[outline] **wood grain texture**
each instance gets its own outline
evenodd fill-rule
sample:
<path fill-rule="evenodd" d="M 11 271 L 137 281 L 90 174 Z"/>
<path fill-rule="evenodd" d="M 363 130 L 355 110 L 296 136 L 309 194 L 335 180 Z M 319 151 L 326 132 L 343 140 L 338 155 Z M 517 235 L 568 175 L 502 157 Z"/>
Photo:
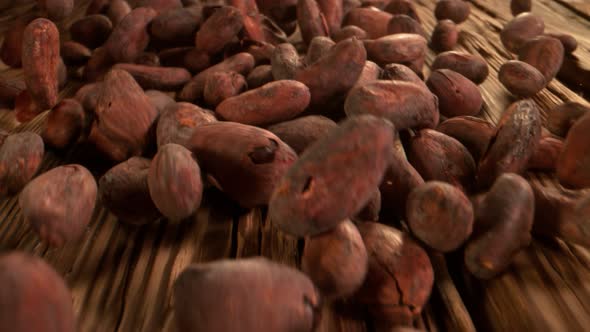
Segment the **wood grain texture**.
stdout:
<path fill-rule="evenodd" d="M 24 223 L 15 197 L 0 200 L 0 252 L 23 250 L 44 258 L 65 278 L 72 291 L 74 306 L 81 331 L 176 331 L 170 288 L 177 277 L 188 264 L 224 258 L 238 258 L 261 255 L 295 267 L 299 266 L 302 241 L 282 233 L 268 220 L 264 209 L 240 210 L 218 192 L 212 190 L 207 192 L 202 206 L 195 217 L 178 225 L 170 225 L 163 219 L 152 225 L 134 227 L 123 224 L 101 206 L 97 206 L 83 241 L 58 249 L 53 249 L 41 244 L 33 231 Z M 414 326 L 429 331 L 584 331 L 590 323 L 590 250 L 555 239 L 545 239 L 533 243 L 530 248 L 520 254 L 508 272 L 493 280 L 484 282 L 475 279 L 461 269 L 461 255 L 430 255 L 437 276 L 431 300 Z M 515 100 L 498 81 L 497 71 L 506 60 L 515 58 L 501 44 L 498 34 L 504 24 L 512 18 L 508 2 L 504 0 L 471 0 L 472 12 L 470 18 L 462 24 L 459 44 L 456 49 L 479 54 L 487 60 L 490 67 L 490 76 L 480 87 L 484 100 L 482 117 L 496 123 L 507 106 Z M 536 0 L 532 10 L 544 18 L 548 31 L 560 31 L 564 28 L 578 39 L 579 45 L 570 63 L 570 71 L 581 73 L 573 78 L 561 75 L 533 99 L 544 111 L 566 100 L 586 102 L 590 88 L 584 73 L 590 73 L 590 9 L 586 1 L 564 0 Z M 319 331 L 371 331 L 377 326 L 348 303 L 324 303 Z M 40 132 L 47 115 L 46 111 L 25 125 L 17 122 L 12 111 L 0 106 L 0 128 L 13 132 L 31 131 Z M 0 13 L 0 36 L 18 17 L 34 17 L 36 1 L 26 0 Z M 81 147 L 65 153 L 48 151 L 41 168 L 45 171 L 64 163 L 80 160 Z M 433 15 L 435 0 L 416 0 L 415 4 L 427 32 L 431 33 L 436 21 Z M 76 1 L 75 13 L 59 25 L 63 40 L 69 39 L 65 28 L 84 13 L 89 0 Z M 560 187 L 550 173 L 526 174 L 530 180 L 548 187 Z M 0 77 L 9 80 L 22 80 L 22 71 L 10 69 L 0 62 Z M 72 82 L 60 93 L 60 98 L 73 95 L 80 83 Z M 431 64 L 436 54 L 429 50 L 427 57 L 427 66 Z"/>

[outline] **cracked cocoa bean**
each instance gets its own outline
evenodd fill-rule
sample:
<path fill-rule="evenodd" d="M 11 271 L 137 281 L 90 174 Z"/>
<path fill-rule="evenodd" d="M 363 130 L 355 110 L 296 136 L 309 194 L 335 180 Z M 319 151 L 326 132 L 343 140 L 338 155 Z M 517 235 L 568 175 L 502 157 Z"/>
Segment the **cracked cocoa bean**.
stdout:
<path fill-rule="evenodd" d="M 158 121 L 156 132 L 158 146 L 162 146 L 169 143 L 175 143 L 186 147 L 193 133 L 194 129 L 198 126 L 217 121 L 213 112 L 189 103 L 180 102 L 168 105 L 161 114 Z"/>

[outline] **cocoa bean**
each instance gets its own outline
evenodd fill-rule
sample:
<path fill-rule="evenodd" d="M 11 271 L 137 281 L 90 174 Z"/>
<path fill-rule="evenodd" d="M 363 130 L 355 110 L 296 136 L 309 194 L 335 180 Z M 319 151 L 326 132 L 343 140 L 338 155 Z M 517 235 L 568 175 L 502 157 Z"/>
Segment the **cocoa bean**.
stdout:
<path fill-rule="evenodd" d="M 440 113 L 445 116 L 450 117 L 466 115 L 475 115 L 479 113 L 483 105 L 483 99 L 481 93 L 476 85 L 471 81 L 459 73 L 446 69 L 439 69 L 432 72 L 426 83 L 429 88 L 438 98 Z"/>
<path fill-rule="evenodd" d="M 44 146 L 42 138 L 38 135 L 32 132 L 20 132 L 22 133 L 13 134 L 7 137 L 0 148 L 0 196 L 14 195 L 20 191 L 33 177 L 40 167 L 44 154 Z"/>

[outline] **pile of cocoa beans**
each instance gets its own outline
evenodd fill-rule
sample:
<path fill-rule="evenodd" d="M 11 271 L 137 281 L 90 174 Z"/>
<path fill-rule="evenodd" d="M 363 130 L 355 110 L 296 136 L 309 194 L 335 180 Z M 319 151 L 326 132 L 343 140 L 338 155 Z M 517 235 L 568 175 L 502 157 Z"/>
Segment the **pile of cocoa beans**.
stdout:
<path fill-rule="evenodd" d="M 305 241 L 299 270 L 260 258 L 221 261 L 189 266 L 175 281 L 172 300 L 179 331 L 312 331 L 319 324 L 322 301 L 347 301 L 389 330 L 399 326 L 410 326 L 429 299 L 435 277 L 429 253 L 462 253 L 466 270 L 484 280 L 501 274 L 534 236 L 553 237 L 590 247 L 590 195 L 583 190 L 571 195 L 532 184 L 523 177 L 527 170 L 554 171 L 563 187 L 576 190 L 590 187 L 590 107 L 570 101 L 545 112 L 531 99 L 519 99 L 507 108 L 496 125 L 477 117 L 485 103 L 478 86 L 488 77 L 488 65 L 481 55 L 455 51 L 462 23 L 469 19 L 470 3 L 462 0 L 441 0 L 435 5 L 436 28 L 427 32 L 411 0 L 210 0 L 206 1 L 172 0 L 92 0 L 84 16 L 65 26 L 74 8 L 74 0 L 38 0 L 37 17 L 12 24 L 0 49 L 0 59 L 8 66 L 23 69 L 23 81 L 0 79 L 0 102 L 14 108 L 16 120 L 27 123 L 49 109 L 41 134 L 0 132 L 0 196 L 18 195 L 22 215 L 43 242 L 54 247 L 83 240 L 97 204 L 106 208 L 123 223 L 142 225 L 166 220 L 171 223 L 192 222 L 206 192 L 217 189 L 242 208 L 262 207 L 278 230 Z M 0 331 L 74 331 L 76 325 L 68 289 L 61 277 L 44 262 L 19 252 L 0 256 Z M 499 69 L 499 80 L 516 98 L 530 98 L 546 87 L 559 71 L 565 53 L 576 50 L 576 40 L 567 34 L 545 33 L 543 19 L 531 12 L 531 1 L 512 1 L 510 7 L 515 16 L 500 33 L 501 42 L 519 58 L 507 62 Z M 91 165 L 69 164 L 43 172 L 39 170 L 46 150 L 65 151 L 79 146 L 94 149 L 94 161 L 110 164 L 110 169 L 98 175 Z M 427 48 L 438 53 L 425 80 L 423 70 Z M 60 92 L 68 81 L 80 87 L 73 97 L 64 97 Z"/>

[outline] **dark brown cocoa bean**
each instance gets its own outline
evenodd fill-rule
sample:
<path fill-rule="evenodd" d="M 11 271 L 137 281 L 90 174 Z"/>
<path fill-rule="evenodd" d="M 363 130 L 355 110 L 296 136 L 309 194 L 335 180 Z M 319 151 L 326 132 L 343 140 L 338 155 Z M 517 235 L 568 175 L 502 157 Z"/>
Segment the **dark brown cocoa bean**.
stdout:
<path fill-rule="evenodd" d="M 217 122 L 196 127 L 188 145 L 189 149 L 195 154 L 204 171 L 211 175 L 221 190 L 243 207 L 253 207 L 268 204 L 273 191 L 281 179 L 297 158 L 296 153 L 275 135 L 270 132 L 260 128 L 231 122 Z"/>
<path fill-rule="evenodd" d="M 196 35 L 195 41 L 197 50 L 210 54 L 215 54 L 219 52 L 236 37 L 238 33 L 242 28 L 244 23 L 243 16 L 237 8 L 228 6 L 224 6 L 216 10 L 202 25 Z"/>
<path fill-rule="evenodd" d="M 104 206 L 121 221 L 129 224 L 138 225 L 153 223 L 162 216 L 154 204 L 151 198 L 148 186 L 148 175 L 150 164 L 150 160 L 145 158 L 137 157 L 132 157 L 126 161 L 115 166 L 105 173 L 99 180 L 99 199 Z"/>
<path fill-rule="evenodd" d="M 459 0 L 441 0 L 436 3 L 435 11 L 434 12 L 436 19 L 440 21 L 445 20 L 450 20 L 457 24 L 461 23 L 467 20 L 470 14 L 470 6 L 467 1 Z"/>
<path fill-rule="evenodd" d="M 518 96 L 526 97 L 532 97 L 540 91 L 546 86 L 545 78 L 541 72 L 534 67 L 525 62 L 514 60 L 510 60 L 502 65 L 498 73 L 498 77 L 500 81 L 508 91 Z"/>
<path fill-rule="evenodd" d="M 79 19 L 72 24 L 69 29 L 72 40 L 80 43 L 91 49 L 94 49 L 104 44 L 109 37 L 113 29 L 113 25 L 111 21 L 107 16 L 96 14 L 97 15 L 92 15 Z"/>
<path fill-rule="evenodd" d="M 518 175 L 511 173 L 507 173 L 500 176 L 478 206 L 475 213 L 476 217 L 475 225 L 477 234 L 468 242 L 465 252 L 465 263 L 468 270 L 475 276 L 481 279 L 489 279 L 504 271 L 512 262 L 513 257 L 522 249 L 530 244 L 534 210 L 534 196 L 531 188 L 527 181 Z"/>
<path fill-rule="evenodd" d="M 402 34 L 390 35 L 373 40 L 365 40 L 364 43 L 367 53 L 368 59 L 375 62 L 380 65 L 385 65 L 391 63 L 408 63 L 416 60 L 417 59 L 423 59 L 425 55 L 427 42 L 422 36 L 415 34 Z"/>
<path fill-rule="evenodd" d="M 532 0 L 511 0 L 510 5 L 511 12 L 513 16 L 516 16 L 522 13 L 527 12 L 531 12 L 532 6 Z"/>
<path fill-rule="evenodd" d="M 246 79 L 247 85 L 248 88 L 253 89 L 257 88 L 268 83 L 272 82 L 274 79 L 272 71 L 272 65 L 259 65 L 252 70 Z"/>
<path fill-rule="evenodd" d="M 76 93 L 74 97 L 83 107 L 84 111 L 88 114 L 94 114 L 96 106 L 97 105 L 99 96 L 102 89 L 101 84 L 103 83 L 90 83 L 82 86 Z"/>
<path fill-rule="evenodd" d="M 459 30 L 456 25 L 453 21 L 447 19 L 438 22 L 434 29 L 432 33 L 430 44 L 433 50 L 440 52 L 449 51 L 453 49 L 456 45 L 459 37 Z M 446 2 L 458 2 L 463 0 L 446 0 L 442 1 L 437 2 L 439 3 Z"/>
<path fill-rule="evenodd" d="M 4 77 L 0 76 L 0 104 L 4 104 L 8 106 L 14 103 L 14 101 L 19 94 L 26 90 L 26 86 L 23 78 L 14 78 L 8 79 Z"/>
<path fill-rule="evenodd" d="M 424 88 L 424 89 L 428 89 L 425 83 L 412 69 L 405 65 L 399 64 L 389 64 L 384 67 L 381 75 L 381 79 L 385 80 L 402 81 L 416 84 Z"/>
<path fill-rule="evenodd" d="M 155 205 L 168 220 L 172 222 L 178 222 L 194 214 L 200 206 L 201 202 L 203 187 L 200 168 L 192 153 L 183 146 L 175 144 L 166 144 L 159 147 L 157 153 L 151 163 L 148 175 L 148 185 L 151 197 Z"/>
<path fill-rule="evenodd" d="M 305 110 L 309 104 L 311 98 L 309 88 L 302 83 L 291 80 L 279 80 L 230 98 L 226 99 L 216 107 L 215 112 L 222 118 L 229 121 L 258 126 L 263 126 L 292 119 Z"/>
<path fill-rule="evenodd" d="M 15 99 L 15 108 L 14 108 L 16 120 L 22 123 L 28 122 L 34 119 L 38 115 L 44 111 L 44 110 L 37 105 L 30 94 L 28 90 L 24 90 L 17 95 Z"/>
<path fill-rule="evenodd" d="M 118 69 L 113 69 L 106 75 L 96 109 L 95 119 L 88 139 L 103 153 L 114 161 L 123 161 L 132 156 L 142 155 L 148 144 L 148 134 L 158 114 L 141 88 L 128 72 Z"/>
<path fill-rule="evenodd" d="M 240 330 L 257 331 L 291 331 L 312 332 L 319 319 L 319 312 L 321 308 L 320 299 L 312 282 L 305 274 L 293 268 L 278 264 L 264 258 L 249 258 L 236 261 L 224 260 L 190 266 L 179 275 L 173 286 L 175 315 L 179 331 L 236 331 Z M 235 318 L 218 319 L 227 314 L 227 307 L 231 307 Z M 280 315 L 276 308 L 281 308 Z"/>
<path fill-rule="evenodd" d="M 195 49 L 191 47 L 177 47 L 175 48 L 171 48 L 163 50 L 158 53 L 158 57 L 162 66 L 177 67 L 185 67 L 185 61 L 185 57 L 191 50 Z M 208 62 L 209 56 L 204 53 L 200 52 L 199 53 L 204 55 Z M 186 67 L 189 71 L 193 72 L 193 69 L 188 66 Z"/>
<path fill-rule="evenodd" d="M 0 148 L 0 196 L 14 195 L 20 191 L 33 177 L 39 168 L 44 155 L 44 146 L 42 138 L 38 135 L 32 132 L 20 132 L 22 133 L 13 134 L 7 137 Z"/>
<path fill-rule="evenodd" d="M 404 15 L 408 16 L 413 19 L 419 23 L 422 23 L 417 13 L 414 3 L 408 0 L 391 0 L 386 6 L 384 10 L 389 13 L 396 15 Z"/>
<path fill-rule="evenodd" d="M 185 8 L 179 8 L 163 12 L 154 19 L 150 26 L 150 32 L 157 40 L 175 44 L 184 44 L 192 40 L 199 25 L 198 17 L 189 9 Z"/>
<path fill-rule="evenodd" d="M 564 142 L 564 146 L 557 163 L 556 173 L 560 183 L 564 186 L 569 188 L 578 189 L 590 187 L 590 143 L 588 145 L 590 133 L 590 112 L 575 122 L 569 131 Z"/>
<path fill-rule="evenodd" d="M 140 0 L 136 7 L 151 7 L 159 13 L 164 13 L 174 9 L 182 8 L 183 6 L 181 0 Z"/>
<path fill-rule="evenodd" d="M 83 106 L 75 99 L 64 99 L 59 103 L 49 112 L 45 126 L 41 136 L 45 145 L 59 149 L 64 149 L 77 141 L 80 137 L 86 125 L 85 112 Z"/>
<path fill-rule="evenodd" d="M 27 25 L 25 20 L 20 20 L 15 21 L 8 30 L 4 34 L 4 39 L 0 48 L 0 60 L 5 64 L 10 67 L 15 68 L 20 68 L 22 64 L 22 45 L 24 36 L 24 32 Z"/>
<path fill-rule="evenodd" d="M 417 238 L 433 249 L 443 252 L 450 252 L 460 247 L 471 235 L 473 228 L 474 212 L 470 201 L 461 190 L 447 183 L 435 181 L 430 181 L 413 190 L 408 198 L 406 215 L 410 229 Z"/>
<path fill-rule="evenodd" d="M 546 33 L 543 35 L 550 37 L 556 38 L 557 39 L 562 43 L 564 50 L 565 54 L 571 54 L 577 49 L 578 43 L 575 37 L 569 34 L 565 33 Z"/>
<path fill-rule="evenodd" d="M 388 24 L 388 34 L 394 34 L 405 33 L 416 34 L 420 35 L 425 38 L 429 38 L 426 32 L 420 23 L 409 16 L 405 15 L 395 14 L 391 19 Z"/>
<path fill-rule="evenodd" d="M 69 41 L 62 44 L 60 53 L 65 63 L 69 65 L 78 65 L 86 63 L 91 57 L 92 51 L 82 44 L 73 41 Z"/>
<path fill-rule="evenodd" d="M 115 27 L 132 11 L 131 7 L 126 0 L 110 0 L 110 4 L 106 13 L 109 18 Z"/>
<path fill-rule="evenodd" d="M 92 82 L 102 80 L 104 76 L 115 62 L 109 54 L 107 48 L 101 47 L 94 50 L 91 57 L 86 64 L 83 75 L 85 80 Z"/>
<path fill-rule="evenodd" d="M 375 190 L 371 198 L 359 213 L 356 214 L 352 219 L 355 221 L 370 221 L 377 222 L 379 219 L 381 208 L 381 194 L 379 190 Z"/>
<path fill-rule="evenodd" d="M 387 118 L 395 124 L 397 130 L 402 130 L 412 128 L 434 128 L 438 123 L 439 118 L 437 98 L 429 91 L 420 86 L 413 83 L 398 81 L 379 81 L 356 87 L 350 91 L 346 100 L 344 108 L 347 115 L 352 116 L 362 114 L 370 114 Z"/>
<path fill-rule="evenodd" d="M 276 135 L 294 150 L 297 154 L 301 154 L 306 148 L 319 139 L 325 136 L 331 131 L 338 127 L 335 122 L 325 117 L 316 115 L 312 115 L 302 117 L 289 121 L 282 122 L 266 128 L 271 132 Z"/>
<path fill-rule="evenodd" d="M 467 149 L 458 140 L 439 132 L 429 129 L 424 129 L 416 133 L 417 134 L 411 139 L 408 153 L 408 160 L 422 176 L 427 181 L 437 180 L 449 183 L 461 189 L 466 192 L 470 190 L 475 179 L 476 167 L 475 162 Z"/>
<path fill-rule="evenodd" d="M 352 25 L 348 25 L 336 32 L 331 35 L 332 40 L 336 42 L 336 43 L 349 38 L 355 37 L 360 40 L 366 39 L 368 37 L 367 32 L 360 28 L 356 26 Z"/>
<path fill-rule="evenodd" d="M 554 171 L 559 157 L 562 151 L 564 146 L 564 142 L 562 140 L 551 137 L 544 137 L 540 139 L 539 144 L 537 148 L 531 157 L 527 166 L 528 169 L 547 171 Z"/>
<path fill-rule="evenodd" d="M 366 222 L 358 225 L 359 231 L 367 248 L 369 266 L 367 276 L 363 285 L 354 298 L 355 302 L 364 305 L 375 322 L 399 325 L 410 325 L 414 318 L 420 315 L 430 295 L 434 280 L 434 274 L 432 266 L 427 254 L 409 235 L 401 232 L 397 229 L 376 223 Z"/>
<path fill-rule="evenodd" d="M 160 65 L 160 60 L 157 53 L 151 52 L 144 52 L 135 60 L 135 64 L 144 66 L 155 67 L 159 67 Z M 189 80 L 190 78 L 191 77 L 189 73 Z"/>
<path fill-rule="evenodd" d="M 526 12 L 518 15 L 506 24 L 500 34 L 500 38 L 504 46 L 510 51 L 517 54 L 518 49 L 528 40 L 542 34 L 545 27 L 543 19 L 534 14 Z"/>
<path fill-rule="evenodd" d="M 186 68 L 193 73 L 199 73 L 203 71 L 212 66 L 212 60 L 210 56 L 206 52 L 200 51 L 196 49 L 189 50 L 184 56 L 183 63 Z"/>
<path fill-rule="evenodd" d="M 368 115 L 352 117 L 344 122 L 338 128 L 321 138 L 305 151 L 277 186 L 269 203 L 269 215 L 279 228 L 288 233 L 299 236 L 313 236 L 333 228 L 340 222 L 357 214 L 366 204 L 381 181 L 385 171 L 392 161 L 391 153 L 394 129 L 389 121 Z M 360 144 L 359 141 L 371 140 L 371 145 Z M 336 170 L 335 165 L 342 165 L 343 163 L 349 166 Z"/>
<path fill-rule="evenodd" d="M 288 43 L 284 43 L 276 46 L 273 52 L 270 62 L 271 63 L 273 76 L 275 80 L 293 79 L 298 71 L 304 66 L 301 60 L 297 51 L 293 45 Z"/>
<path fill-rule="evenodd" d="M 174 103 L 166 107 L 159 117 L 156 133 L 158 146 L 162 146 L 166 144 L 171 143 L 187 146 L 195 128 L 201 125 L 217 121 L 213 112 L 199 107 L 193 104 L 180 102 L 181 103 Z"/>
<path fill-rule="evenodd" d="M 495 126 L 483 119 L 471 116 L 459 116 L 448 119 L 439 124 L 439 126 L 435 129 L 440 132 L 456 139 L 465 146 L 473 157 L 475 161 L 479 161 L 481 157 L 485 152 L 488 145 L 495 132 Z"/>
<path fill-rule="evenodd" d="M 531 100 L 521 100 L 511 105 L 504 113 L 502 119 L 498 125 L 486 151 L 479 163 L 478 176 L 478 184 L 483 187 L 491 186 L 498 177 L 503 173 L 509 172 L 518 174 L 524 172 L 530 159 L 537 147 L 541 136 L 541 118 L 539 110 L 536 104 Z"/>
<path fill-rule="evenodd" d="M 58 102 L 58 70 L 60 58 L 60 39 L 59 32 L 54 23 L 46 19 L 40 18 L 31 22 L 24 31 L 22 49 L 22 62 L 23 72 L 27 89 L 35 103 L 42 110 L 50 109 Z"/>
<path fill-rule="evenodd" d="M 129 73 L 142 88 L 146 90 L 151 89 L 170 91 L 176 90 L 184 85 L 191 80 L 191 75 L 185 68 L 171 67 L 157 67 L 134 64 L 121 63 L 114 66 L 112 70 L 123 70 Z"/>
<path fill-rule="evenodd" d="M 446 117 L 450 117 L 466 115 L 475 115 L 479 113 L 483 104 L 483 99 L 481 93 L 476 85 L 471 81 L 462 75 L 451 70 L 445 69 L 439 69 L 432 72 L 426 83 L 429 88 L 438 98 L 440 113 Z"/>
<path fill-rule="evenodd" d="M 68 243 L 80 240 L 91 220 L 97 197 L 97 184 L 91 173 L 81 165 L 71 164 L 54 168 L 31 181 L 23 190 L 19 197 L 19 204 L 25 221 L 32 225 L 41 240 L 53 247 L 61 247 Z"/>
<path fill-rule="evenodd" d="M 449 69 L 459 73 L 477 84 L 483 83 L 487 77 L 489 72 L 488 66 L 484 58 L 478 55 L 455 51 L 447 51 L 449 52 L 444 52 L 437 55 L 432 65 L 432 70 L 441 69 Z"/>
<path fill-rule="evenodd" d="M 330 51 L 332 47 L 336 44 L 333 40 L 328 37 L 319 36 L 312 39 L 309 45 L 305 59 L 305 64 L 310 65 L 314 63 Z"/>
<path fill-rule="evenodd" d="M 540 71 L 543 75 L 547 84 L 556 76 L 560 69 L 563 62 L 564 54 L 564 50 L 563 46 L 559 40 L 551 37 L 543 36 L 539 36 L 525 42 L 519 49 L 518 54 L 518 59 L 531 65 Z"/>
<path fill-rule="evenodd" d="M 74 7 L 74 0 L 37 0 L 41 10 L 46 13 L 48 18 L 53 21 L 56 22 L 60 21 L 66 18 L 72 14 Z"/>
<path fill-rule="evenodd" d="M 40 332 L 73 332 L 77 330 L 75 314 L 72 303 L 72 296 L 61 276 L 48 264 L 42 259 L 35 256 L 19 252 L 11 252 L 0 255 L 0 283 L 2 287 L 0 294 L 0 330 L 19 332 L 35 331 Z"/>
<path fill-rule="evenodd" d="M 368 268 L 368 257 L 363 241 L 355 225 L 350 220 L 345 220 L 329 232 L 306 238 L 302 257 L 301 270 L 307 274 L 326 299 L 335 299 L 352 295 L 363 284 Z"/>

